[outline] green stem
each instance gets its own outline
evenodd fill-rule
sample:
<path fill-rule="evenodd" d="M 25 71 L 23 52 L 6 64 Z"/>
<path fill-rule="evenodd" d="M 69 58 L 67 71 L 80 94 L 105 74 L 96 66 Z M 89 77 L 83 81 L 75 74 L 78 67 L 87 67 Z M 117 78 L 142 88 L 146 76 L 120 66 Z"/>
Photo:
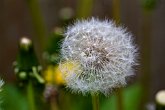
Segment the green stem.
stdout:
<path fill-rule="evenodd" d="M 121 10 L 120 6 L 121 8 L 120 4 L 120 0 L 113 0 L 112 3 L 112 12 L 114 20 L 118 21 L 119 24 L 121 21 Z"/>
<path fill-rule="evenodd" d="M 27 95 L 29 106 L 29 110 L 37 110 L 36 107 L 35 103 L 35 99 L 34 95 L 35 97 L 34 93 L 33 86 L 31 81 L 29 81 L 29 83 L 27 87 Z"/>
<path fill-rule="evenodd" d="M 81 0 L 77 1 L 80 2 L 78 4 L 77 17 L 80 18 L 86 18 L 90 16 L 92 12 L 93 4 L 94 0 Z"/>
<path fill-rule="evenodd" d="M 93 110 L 99 110 L 99 95 L 95 94 L 92 94 L 92 100 Z"/>
<path fill-rule="evenodd" d="M 142 23 L 143 23 L 140 31 L 140 35 L 138 36 L 142 36 L 141 43 L 141 60 L 142 58 L 141 63 L 141 74 L 142 72 L 140 82 L 141 82 L 143 94 L 142 95 L 140 108 L 138 109 L 143 110 L 144 110 L 144 107 L 147 102 L 149 99 L 149 94 L 148 96 L 150 89 L 151 76 L 150 72 L 151 74 L 150 68 L 151 70 L 151 64 L 150 66 L 151 62 L 149 61 L 151 61 L 150 57 L 152 56 L 150 56 L 151 50 L 151 38 L 152 34 L 151 36 L 152 28 L 152 12 L 149 12 L 144 10 L 143 13 Z"/>
<path fill-rule="evenodd" d="M 123 91 L 124 90 L 120 89 L 119 90 L 117 93 L 117 110 L 124 110 L 123 103 L 123 93 L 122 95 Z"/>
<path fill-rule="evenodd" d="M 37 0 L 26 0 L 28 5 L 28 7 L 30 11 L 31 15 L 34 28 L 36 33 L 35 33 L 37 38 L 34 40 L 39 41 L 40 45 L 41 48 L 43 49 L 45 45 L 46 35 L 47 32 L 46 31 L 45 24 L 44 23 L 43 16 L 42 16 L 39 4 L 39 1 Z"/>
<path fill-rule="evenodd" d="M 55 98 L 53 97 L 52 97 L 50 102 L 51 108 L 51 110 L 58 110 L 57 102 Z"/>
<path fill-rule="evenodd" d="M 117 21 L 117 25 L 119 25 L 121 21 L 121 1 L 119 0 L 114 0 L 112 1 L 113 3 L 112 8 L 113 14 L 113 18 Z M 124 110 L 123 103 L 123 97 L 122 92 L 123 94 L 123 89 L 119 89 L 119 91 L 117 93 L 117 110 Z"/>

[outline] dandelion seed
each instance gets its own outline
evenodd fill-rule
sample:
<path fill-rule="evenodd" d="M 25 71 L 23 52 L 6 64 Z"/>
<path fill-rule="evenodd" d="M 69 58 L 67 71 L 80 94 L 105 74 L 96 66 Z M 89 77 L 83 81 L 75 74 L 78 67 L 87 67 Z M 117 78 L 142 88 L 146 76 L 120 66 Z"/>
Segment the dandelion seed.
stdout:
<path fill-rule="evenodd" d="M 91 19 L 77 22 L 68 28 L 65 34 L 65 38 L 62 44 L 61 52 L 62 56 L 62 59 L 60 64 L 60 68 L 63 74 L 66 83 L 69 88 L 74 92 L 80 92 L 84 94 L 88 92 L 93 93 L 102 93 L 106 95 L 110 93 L 112 89 L 117 88 L 124 87 L 127 83 L 125 78 L 134 75 L 133 68 L 136 64 L 137 49 L 133 43 L 132 35 L 123 28 L 121 27 L 117 27 L 112 21 L 104 20 L 106 21 L 101 21 L 97 19 L 93 18 Z M 65 65 L 66 66 L 62 66 L 68 61 L 73 63 L 74 67 L 71 69 Z M 68 73 L 68 75 L 65 74 Z"/>

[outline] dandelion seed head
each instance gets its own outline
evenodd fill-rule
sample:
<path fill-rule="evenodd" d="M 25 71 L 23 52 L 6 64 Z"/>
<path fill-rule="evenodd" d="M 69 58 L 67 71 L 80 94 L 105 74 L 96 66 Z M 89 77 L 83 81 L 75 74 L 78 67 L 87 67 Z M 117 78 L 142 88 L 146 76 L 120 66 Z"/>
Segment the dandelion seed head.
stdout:
<path fill-rule="evenodd" d="M 136 65 L 136 58 L 137 50 L 133 43 L 132 34 L 128 33 L 125 29 L 121 27 L 117 27 L 113 22 L 109 20 L 101 21 L 98 19 L 93 18 L 88 20 L 78 21 L 71 26 L 67 28 L 65 35 L 66 36 L 62 44 L 61 50 L 62 58 L 60 65 L 60 70 L 61 68 L 62 73 L 67 73 L 70 75 L 63 74 L 65 80 L 68 87 L 72 89 L 73 91 L 78 92 L 85 94 L 88 92 L 93 93 L 97 93 L 99 92 L 108 95 L 112 89 L 122 87 L 127 85 L 126 78 L 134 74 L 133 70 L 133 66 Z M 63 66 L 64 62 L 70 62 L 75 67 L 71 69 L 67 66 Z"/>
<path fill-rule="evenodd" d="M 2 89 L 1 90 L 2 85 L 3 87 L 4 81 L 0 79 L 0 93 Z"/>

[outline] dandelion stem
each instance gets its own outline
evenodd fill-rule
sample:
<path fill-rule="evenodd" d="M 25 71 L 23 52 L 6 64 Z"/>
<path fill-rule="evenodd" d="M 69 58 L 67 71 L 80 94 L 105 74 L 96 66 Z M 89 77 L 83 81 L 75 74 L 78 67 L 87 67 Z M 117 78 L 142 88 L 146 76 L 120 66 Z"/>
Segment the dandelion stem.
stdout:
<path fill-rule="evenodd" d="M 29 83 L 27 87 L 27 95 L 29 106 L 29 110 L 37 110 L 35 104 L 34 92 L 32 82 L 30 80 Z"/>
<path fill-rule="evenodd" d="M 92 100 L 93 110 L 99 110 L 99 95 L 95 94 L 92 94 Z"/>
<path fill-rule="evenodd" d="M 113 3 L 113 8 L 112 6 L 113 16 L 115 20 L 116 20 L 118 24 L 116 25 L 119 25 L 121 21 L 121 1 L 119 0 L 114 0 L 112 1 Z M 117 110 L 123 110 L 124 109 L 123 106 L 123 96 L 122 98 L 123 89 L 119 89 L 118 93 L 117 94 Z"/>
<path fill-rule="evenodd" d="M 120 89 L 119 90 L 117 93 L 117 110 L 123 110 L 123 94 L 122 96 L 123 91 L 124 90 Z"/>
<path fill-rule="evenodd" d="M 152 33 L 151 35 L 152 29 L 152 12 L 149 12 L 144 10 L 143 13 L 142 23 L 143 23 L 139 34 L 141 34 L 138 36 L 142 36 L 141 45 L 141 60 L 142 58 L 141 63 L 142 67 L 141 69 L 141 73 L 145 73 L 146 74 L 141 74 L 141 78 L 140 80 L 142 87 L 143 92 L 141 100 L 141 103 L 139 107 L 141 107 L 138 109 L 142 110 L 149 99 L 149 95 L 148 95 L 150 90 L 151 74 L 151 65 L 149 64 L 151 64 L 150 60 L 151 62 L 150 56 L 151 58 L 150 54 L 151 50 L 151 39 Z"/>
<path fill-rule="evenodd" d="M 119 24 L 121 21 L 121 5 L 120 7 L 121 3 L 120 5 L 120 0 L 113 0 L 112 3 L 113 3 L 112 6 L 112 10 L 113 18 L 117 21 L 118 21 Z"/>
<path fill-rule="evenodd" d="M 80 18 L 86 18 L 90 16 L 92 12 L 93 4 L 94 0 L 81 0 L 77 1 L 79 2 L 78 6 L 79 4 L 78 8 L 77 17 Z"/>
<path fill-rule="evenodd" d="M 58 110 L 57 102 L 55 98 L 53 98 L 55 97 L 51 98 L 51 103 L 50 101 L 51 109 L 52 110 Z"/>
<path fill-rule="evenodd" d="M 31 14 L 33 24 L 36 36 L 38 37 L 34 39 L 36 40 L 40 43 L 39 47 L 40 45 L 41 49 L 43 49 L 45 45 L 46 36 L 47 34 L 47 30 L 46 30 L 42 14 L 40 8 L 39 4 L 39 0 L 26 0 L 27 2 L 28 7 Z"/>

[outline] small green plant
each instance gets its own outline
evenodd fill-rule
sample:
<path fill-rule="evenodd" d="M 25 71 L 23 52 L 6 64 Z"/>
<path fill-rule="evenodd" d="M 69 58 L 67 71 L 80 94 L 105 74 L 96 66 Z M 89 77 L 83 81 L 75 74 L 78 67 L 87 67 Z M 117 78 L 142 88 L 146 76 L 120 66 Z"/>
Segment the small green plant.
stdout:
<path fill-rule="evenodd" d="M 19 47 L 19 51 L 17 56 L 17 60 L 14 62 L 15 72 L 15 73 L 17 77 L 18 82 L 20 86 L 26 89 L 28 104 L 29 102 L 29 109 L 32 110 L 37 110 L 35 98 L 36 98 L 37 86 L 39 86 L 39 87 L 44 84 L 45 81 L 44 80 L 41 76 L 41 67 L 39 63 L 35 53 L 34 50 L 33 45 L 31 40 L 25 37 L 24 37 L 20 40 Z"/>

